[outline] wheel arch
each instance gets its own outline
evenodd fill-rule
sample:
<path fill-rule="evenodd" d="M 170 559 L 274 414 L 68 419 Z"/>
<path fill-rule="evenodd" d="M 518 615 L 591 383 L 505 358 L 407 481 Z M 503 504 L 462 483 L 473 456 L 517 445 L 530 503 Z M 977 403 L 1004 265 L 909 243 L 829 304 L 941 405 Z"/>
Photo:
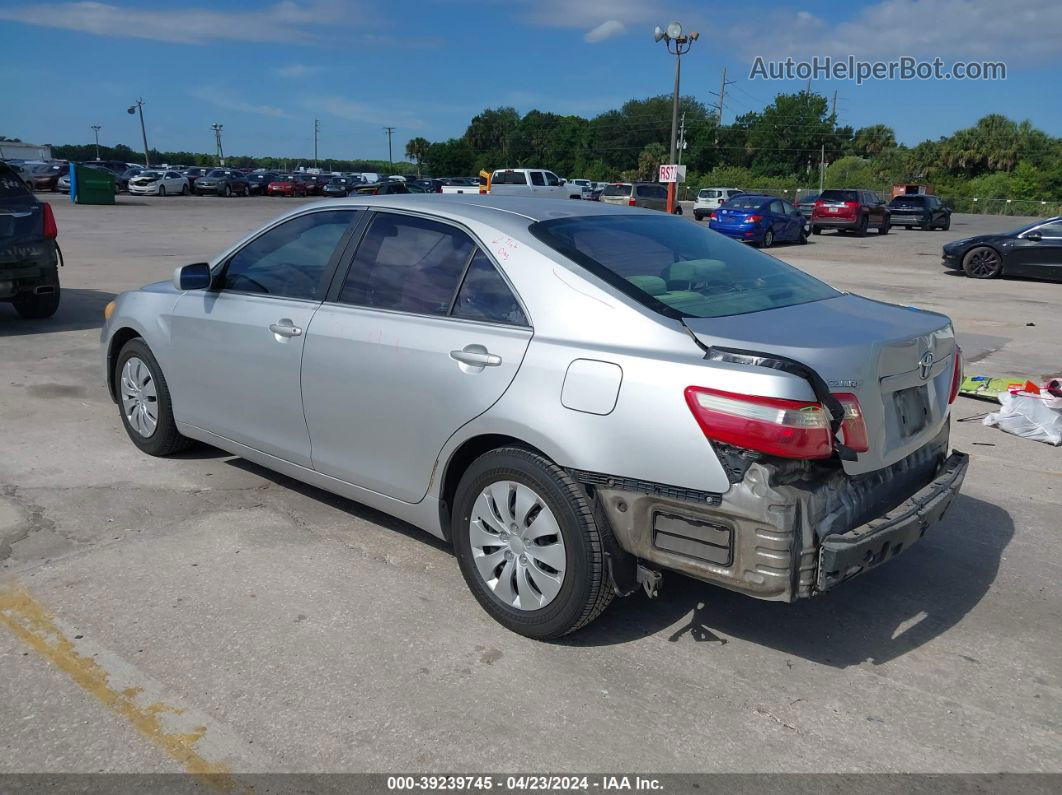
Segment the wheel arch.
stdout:
<path fill-rule="evenodd" d="M 114 369 L 115 361 L 123 346 L 133 339 L 142 338 L 142 334 L 137 330 L 127 325 L 115 331 L 109 341 L 107 353 L 107 386 L 112 402 L 117 402 L 117 394 Z"/>
<path fill-rule="evenodd" d="M 451 512 L 457 488 L 462 476 L 471 464 L 482 455 L 493 450 L 505 447 L 520 447 L 534 452 L 548 459 L 553 460 L 551 456 L 537 447 L 517 437 L 504 434 L 490 433 L 473 436 L 459 444 L 447 458 L 441 470 L 438 506 L 440 527 L 444 538 L 447 542 L 451 542 Z"/>

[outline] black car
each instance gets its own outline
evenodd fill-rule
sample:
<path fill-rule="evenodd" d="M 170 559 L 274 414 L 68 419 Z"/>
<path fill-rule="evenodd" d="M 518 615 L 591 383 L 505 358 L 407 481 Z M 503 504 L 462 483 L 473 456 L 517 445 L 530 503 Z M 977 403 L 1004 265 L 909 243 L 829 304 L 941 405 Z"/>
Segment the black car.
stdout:
<path fill-rule="evenodd" d="M 816 193 L 812 193 L 798 197 L 796 204 L 797 208 L 806 219 L 810 219 L 816 202 L 819 198 L 820 194 Z"/>
<path fill-rule="evenodd" d="M 190 167 L 181 171 L 182 175 L 187 179 L 190 189 L 194 191 L 195 183 L 198 179 L 204 176 L 212 170 L 211 168 L 197 167 Z"/>
<path fill-rule="evenodd" d="M 134 177 L 142 173 L 145 169 L 138 166 L 134 166 L 128 168 L 116 177 L 116 184 L 120 191 L 121 190 L 128 191 L 129 181 Z"/>
<path fill-rule="evenodd" d="M 361 194 L 370 195 L 407 194 L 411 192 L 405 183 L 397 181 L 382 181 L 384 182 L 366 184 L 357 186 L 354 192 Z"/>
<path fill-rule="evenodd" d="M 235 194 L 247 196 L 251 193 L 247 177 L 243 172 L 236 169 L 222 168 L 216 168 L 199 178 L 195 182 L 194 191 L 198 196 L 209 194 L 228 197 Z"/>
<path fill-rule="evenodd" d="M 341 177 L 334 177 L 321 188 L 321 195 L 331 197 L 344 197 L 350 194 L 354 186 L 353 181 L 347 178 Z"/>
<path fill-rule="evenodd" d="M 1006 233 L 970 237 L 948 243 L 943 246 L 943 264 L 954 269 L 960 269 L 973 278 L 985 279 L 1006 275 L 1012 275 L 1062 280 L 1062 215 L 1051 218 L 1043 219 Z"/>
<path fill-rule="evenodd" d="M 406 183 L 411 187 L 414 186 L 427 193 L 442 193 L 442 185 L 452 184 L 446 180 L 433 178 L 418 178 Z"/>
<path fill-rule="evenodd" d="M 58 272 L 61 256 L 57 243 L 57 225 L 50 205 L 37 200 L 16 171 L 6 164 L 0 163 L 0 302 L 10 302 L 21 317 L 28 318 L 46 318 L 54 314 L 59 306 L 60 292 Z"/>
<path fill-rule="evenodd" d="M 904 226 L 908 231 L 916 226 L 923 230 L 939 229 L 946 230 L 950 229 L 951 211 L 937 196 L 923 194 L 897 195 L 888 204 L 894 226 Z"/>
<path fill-rule="evenodd" d="M 247 175 L 247 179 L 249 190 L 252 195 L 265 195 L 268 185 L 277 178 L 278 174 L 274 172 L 263 172 L 257 171 Z"/>

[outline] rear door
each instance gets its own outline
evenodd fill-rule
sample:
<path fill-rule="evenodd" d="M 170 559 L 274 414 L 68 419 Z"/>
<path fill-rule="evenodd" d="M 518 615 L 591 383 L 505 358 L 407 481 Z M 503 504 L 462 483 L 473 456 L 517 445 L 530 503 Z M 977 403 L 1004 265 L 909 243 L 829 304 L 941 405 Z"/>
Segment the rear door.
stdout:
<path fill-rule="evenodd" d="M 1016 275 L 1055 279 L 1062 278 L 1062 221 L 1051 221 L 1024 233 L 1015 240 L 1007 258 L 1006 271 Z M 1035 238 L 1037 232 L 1041 236 L 1039 240 L 1028 238 L 1031 232 Z"/>
<path fill-rule="evenodd" d="M 418 502 L 426 493 L 438 454 L 450 435 L 498 401 L 517 372 L 532 334 L 525 312 L 494 262 L 465 229 L 442 220 L 395 212 L 375 212 L 346 273 L 340 273 L 326 301 L 308 328 L 302 374 L 303 406 L 312 444 L 313 465 L 322 473 L 406 502 Z"/>

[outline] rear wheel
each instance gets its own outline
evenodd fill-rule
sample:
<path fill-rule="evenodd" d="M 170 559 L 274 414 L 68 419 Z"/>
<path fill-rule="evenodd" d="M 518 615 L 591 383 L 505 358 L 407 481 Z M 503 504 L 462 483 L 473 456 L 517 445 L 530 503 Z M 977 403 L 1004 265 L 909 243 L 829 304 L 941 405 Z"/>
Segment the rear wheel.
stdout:
<path fill-rule="evenodd" d="M 869 220 L 867 216 L 863 216 L 858 227 L 856 231 L 858 237 L 865 237 L 867 233 L 869 224 Z"/>
<path fill-rule="evenodd" d="M 132 442 L 142 451 L 152 456 L 166 456 L 188 448 L 193 442 L 178 432 L 173 416 L 167 383 L 153 354 L 142 339 L 136 338 L 124 344 L 117 359 L 113 376 L 123 425 Z"/>
<path fill-rule="evenodd" d="M 813 225 L 812 228 L 812 234 L 817 235 L 821 234 L 822 230 L 821 226 Z"/>
<path fill-rule="evenodd" d="M 53 292 L 40 293 L 22 293 L 16 296 L 13 302 L 13 306 L 20 317 L 27 319 L 42 319 L 50 317 L 57 311 L 61 299 L 59 281 L 57 269 L 53 267 L 41 286 L 53 288 Z"/>
<path fill-rule="evenodd" d="M 978 246 L 967 252 L 963 259 L 963 269 L 967 276 L 980 279 L 994 278 L 1000 275 L 1002 271 L 1002 260 L 998 252 L 987 246 Z"/>
<path fill-rule="evenodd" d="M 888 234 L 891 228 L 891 223 L 887 219 L 880 228 L 879 226 L 878 233 L 882 235 Z"/>
<path fill-rule="evenodd" d="M 774 241 L 774 235 L 772 229 L 767 229 L 764 234 L 763 240 L 760 245 L 761 248 L 769 248 L 773 245 Z"/>
<path fill-rule="evenodd" d="M 605 609 L 614 595 L 600 534 L 591 505 L 581 487 L 563 469 L 534 451 L 509 446 L 492 451 L 478 458 L 463 475 L 455 497 L 452 527 L 454 548 L 466 583 L 482 607 L 498 622 L 516 633 L 542 640 L 557 638 L 589 624 Z"/>
<path fill-rule="evenodd" d="M 683 215 L 683 210 L 681 206 L 680 205 L 676 205 L 673 210 L 673 214 L 675 215 L 679 215 L 679 216 Z"/>

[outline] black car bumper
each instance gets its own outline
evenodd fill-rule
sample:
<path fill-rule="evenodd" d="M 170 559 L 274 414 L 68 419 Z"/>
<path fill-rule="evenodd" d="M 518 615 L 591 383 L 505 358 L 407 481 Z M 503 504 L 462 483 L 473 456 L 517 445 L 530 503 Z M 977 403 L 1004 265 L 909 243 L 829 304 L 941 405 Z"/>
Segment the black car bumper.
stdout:
<path fill-rule="evenodd" d="M 833 534 L 824 538 L 820 547 L 817 583 L 817 591 L 826 591 L 893 558 L 921 539 L 929 528 L 942 517 L 959 491 L 969 465 L 969 455 L 955 451 L 945 460 L 937 476 L 927 485 L 895 508 L 863 525 L 844 533 Z"/>
<path fill-rule="evenodd" d="M 0 301 L 10 301 L 20 294 L 40 292 L 42 287 L 46 289 L 54 284 L 54 274 L 58 261 L 55 242 L 50 240 L 40 242 L 16 244 L 7 249 L 0 250 Z"/>
<path fill-rule="evenodd" d="M 922 226 L 930 224 L 930 217 L 924 212 L 906 213 L 902 211 L 892 210 L 892 224 L 899 226 Z"/>

